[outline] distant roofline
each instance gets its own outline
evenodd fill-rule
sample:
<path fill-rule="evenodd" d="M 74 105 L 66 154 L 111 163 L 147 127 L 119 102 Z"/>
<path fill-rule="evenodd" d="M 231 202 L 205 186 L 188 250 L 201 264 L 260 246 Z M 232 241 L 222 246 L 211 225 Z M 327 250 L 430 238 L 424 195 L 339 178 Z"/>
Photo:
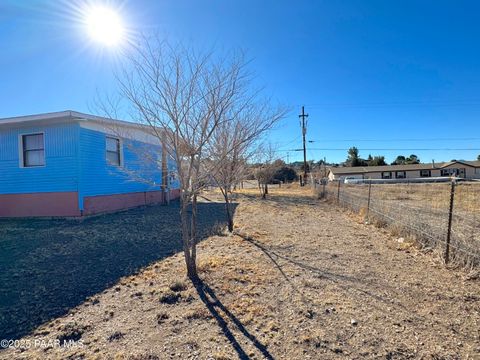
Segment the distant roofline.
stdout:
<path fill-rule="evenodd" d="M 45 113 L 12 117 L 4 118 L 0 118 L 0 126 L 7 125 L 22 124 L 32 122 L 65 119 L 69 119 L 79 121 L 91 121 L 106 124 L 129 127 L 145 129 L 147 126 L 143 124 L 126 121 L 93 115 L 70 110 Z"/>
<path fill-rule="evenodd" d="M 347 167 L 330 167 L 329 170 L 334 174 L 343 174 L 366 173 L 378 172 L 391 171 L 408 171 L 437 169 L 438 170 L 457 163 L 476 168 L 480 168 L 480 161 L 476 161 L 456 160 L 458 161 L 453 161 L 433 163 L 408 164 L 400 165 L 393 165 L 371 166 Z"/>

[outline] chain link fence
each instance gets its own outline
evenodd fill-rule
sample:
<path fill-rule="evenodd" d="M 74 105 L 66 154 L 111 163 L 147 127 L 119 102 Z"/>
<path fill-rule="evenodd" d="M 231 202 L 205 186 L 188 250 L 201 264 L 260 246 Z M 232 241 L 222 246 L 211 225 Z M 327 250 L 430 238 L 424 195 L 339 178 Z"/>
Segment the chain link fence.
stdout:
<path fill-rule="evenodd" d="M 480 182 L 416 183 L 380 184 L 371 183 L 361 184 L 347 184 L 336 181 L 317 186 L 320 196 L 360 214 L 367 221 L 382 226 L 390 226 L 399 236 L 412 237 L 422 246 L 429 249 L 440 251 L 446 262 L 452 261 L 460 265 L 468 267 L 475 267 L 480 265 Z"/>

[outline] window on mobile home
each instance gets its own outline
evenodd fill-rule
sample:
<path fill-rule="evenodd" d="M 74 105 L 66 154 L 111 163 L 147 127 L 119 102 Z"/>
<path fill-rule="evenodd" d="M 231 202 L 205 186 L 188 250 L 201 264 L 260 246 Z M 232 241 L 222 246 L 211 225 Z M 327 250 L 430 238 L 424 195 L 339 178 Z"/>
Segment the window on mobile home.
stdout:
<path fill-rule="evenodd" d="M 120 142 L 121 141 L 117 138 L 107 137 L 106 140 L 106 156 L 107 160 L 110 164 L 120 166 L 121 164 Z"/>
<path fill-rule="evenodd" d="M 23 167 L 32 167 L 45 166 L 45 156 L 44 135 L 42 132 L 37 134 L 30 134 L 22 135 L 22 161 Z"/>

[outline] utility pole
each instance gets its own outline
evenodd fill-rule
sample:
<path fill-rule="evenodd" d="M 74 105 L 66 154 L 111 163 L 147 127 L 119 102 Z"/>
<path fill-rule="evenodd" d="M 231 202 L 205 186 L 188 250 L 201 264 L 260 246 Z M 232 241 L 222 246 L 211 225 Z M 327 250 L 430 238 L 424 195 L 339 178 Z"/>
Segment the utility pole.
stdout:
<path fill-rule="evenodd" d="M 305 114 L 304 110 L 304 106 L 302 106 L 302 112 L 299 116 L 300 119 L 301 117 L 301 124 L 303 140 L 303 147 L 304 165 L 303 182 L 302 186 L 304 186 L 306 182 L 307 176 L 307 171 L 306 150 L 306 124 L 307 126 L 306 118 L 308 118 L 308 114 Z"/>
<path fill-rule="evenodd" d="M 323 163 L 324 167 L 324 176 L 322 177 L 326 178 L 327 177 L 326 164 L 326 157 L 324 157 L 324 165 Z"/>

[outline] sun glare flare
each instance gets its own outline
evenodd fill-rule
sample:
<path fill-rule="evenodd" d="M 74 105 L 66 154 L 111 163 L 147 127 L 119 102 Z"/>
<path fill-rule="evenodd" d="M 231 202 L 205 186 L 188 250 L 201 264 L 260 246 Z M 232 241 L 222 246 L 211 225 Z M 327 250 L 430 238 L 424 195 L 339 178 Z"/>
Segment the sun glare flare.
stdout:
<path fill-rule="evenodd" d="M 117 12 L 112 9 L 105 7 L 94 7 L 89 9 L 86 15 L 85 23 L 87 28 L 88 33 L 91 39 L 106 46 L 112 47 L 120 45 L 124 39 L 125 35 L 125 29 L 120 16 Z"/>

